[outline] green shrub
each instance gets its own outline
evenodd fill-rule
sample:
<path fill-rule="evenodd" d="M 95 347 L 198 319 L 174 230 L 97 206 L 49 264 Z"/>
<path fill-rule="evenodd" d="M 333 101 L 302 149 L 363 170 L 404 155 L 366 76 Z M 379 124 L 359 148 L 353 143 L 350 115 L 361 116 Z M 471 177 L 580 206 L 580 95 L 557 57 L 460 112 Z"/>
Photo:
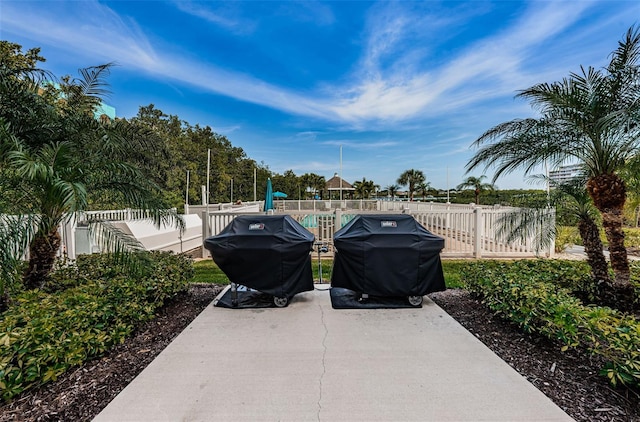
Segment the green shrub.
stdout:
<path fill-rule="evenodd" d="M 22 293 L 17 298 L 17 303 L 3 314 L 0 321 L 0 394 L 5 401 L 26 390 L 54 380 L 72 366 L 81 364 L 88 359 L 100 355 L 129 336 L 137 324 L 152 318 L 156 310 L 167 300 L 186 288 L 187 282 L 193 273 L 191 261 L 181 256 L 164 253 L 144 253 L 144 259 L 147 265 L 132 278 L 125 266 L 109 267 L 108 263 L 113 262 L 107 255 L 93 255 L 84 257 L 75 264 L 60 270 L 52 278 L 56 284 L 71 287 L 51 293 L 36 290 Z"/>
<path fill-rule="evenodd" d="M 566 269 L 559 277 L 580 278 L 571 274 L 576 265 L 566 261 L 541 261 L 518 261 L 514 262 L 480 261 L 468 264 L 464 270 L 464 277 L 468 290 L 482 298 L 484 303 L 492 310 L 522 327 L 525 331 L 538 333 L 561 342 L 563 351 L 573 347 L 580 347 L 603 357 L 607 363 L 602 372 L 615 385 L 619 383 L 629 386 L 640 387 L 640 323 L 637 319 L 605 307 L 585 306 L 566 289 L 562 287 L 554 272 L 564 265 Z"/>
<path fill-rule="evenodd" d="M 558 226 L 557 228 L 555 242 L 555 252 L 559 253 L 563 251 L 568 247 L 575 245 L 582 245 L 582 240 L 579 233 L 577 227 L 571 226 Z"/>
<path fill-rule="evenodd" d="M 640 228 L 624 228 L 623 230 L 625 234 L 625 247 L 631 247 L 640 248 Z"/>

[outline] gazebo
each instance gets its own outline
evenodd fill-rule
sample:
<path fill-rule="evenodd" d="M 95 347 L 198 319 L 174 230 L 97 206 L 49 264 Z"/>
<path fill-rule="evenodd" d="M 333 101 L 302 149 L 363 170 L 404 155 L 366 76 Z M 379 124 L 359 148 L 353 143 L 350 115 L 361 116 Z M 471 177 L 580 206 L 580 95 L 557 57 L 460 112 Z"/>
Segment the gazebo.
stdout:
<path fill-rule="evenodd" d="M 343 179 L 338 176 L 338 173 L 335 173 L 333 177 L 326 182 L 325 189 L 328 191 L 330 199 L 341 199 L 341 191 L 343 200 L 346 196 L 345 193 L 349 193 L 351 197 L 355 190 L 353 186 L 349 183 Z"/>

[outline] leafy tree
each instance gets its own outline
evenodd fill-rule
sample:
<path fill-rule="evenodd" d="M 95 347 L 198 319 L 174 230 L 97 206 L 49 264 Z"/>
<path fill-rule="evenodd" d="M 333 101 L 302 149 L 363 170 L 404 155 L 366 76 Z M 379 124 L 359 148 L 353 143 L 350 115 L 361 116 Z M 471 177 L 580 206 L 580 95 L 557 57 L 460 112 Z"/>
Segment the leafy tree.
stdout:
<path fill-rule="evenodd" d="M 155 223 L 177 221 L 177 215 L 165 210 L 166 206 L 159 199 L 159 191 L 143 170 L 131 163 L 130 159 L 140 147 L 152 147 L 144 142 L 150 134 L 123 121 L 95 120 L 93 110 L 104 88 L 111 66 L 106 65 L 82 69 L 80 79 L 63 78 L 58 87 L 33 78 L 33 74 L 42 73 L 36 69 L 23 69 L 0 65 L 0 163 L 7 187 L 15 201 L 5 204 L 0 212 L 18 214 L 31 214 L 37 217 L 35 232 L 29 239 L 29 264 L 24 276 L 25 287 L 30 289 L 42 286 L 53 266 L 61 241 L 58 228 L 73 212 L 87 209 L 91 196 L 112 193 L 124 204 L 131 207 L 146 210 Z"/>
<path fill-rule="evenodd" d="M 403 172 L 399 177 L 397 181 L 398 184 L 404 186 L 408 185 L 409 193 L 410 197 L 410 201 L 413 201 L 414 193 L 416 189 L 416 186 L 418 186 L 426 181 L 426 177 L 422 171 L 413 169 L 410 169 Z"/>
<path fill-rule="evenodd" d="M 480 149 L 466 166 L 471 170 L 481 165 L 497 167 L 494 180 L 502 174 L 522 167 L 528 173 L 546 160 L 553 165 L 560 165 L 568 160 L 575 160 L 583 165 L 588 175 L 587 190 L 595 205 L 602 215 L 602 223 L 609 243 L 610 259 L 615 275 L 614 288 L 619 291 L 621 301 L 629 301 L 633 292 L 627 255 L 622 228 L 622 214 L 626 196 L 626 186 L 619 174 L 625 163 L 636 155 L 640 144 L 640 126 L 637 121 L 640 111 L 640 68 L 638 64 L 640 57 L 640 30 L 631 27 L 612 55 L 609 64 L 605 69 L 584 68 L 559 82 L 542 83 L 521 91 L 517 96 L 528 100 L 542 112 L 539 118 L 518 119 L 503 123 L 490 129 L 478 138 L 473 144 Z"/>
<path fill-rule="evenodd" d="M 287 198 L 292 199 L 300 199 L 302 189 L 301 185 L 300 178 L 296 176 L 293 170 L 286 170 L 283 175 L 275 174 L 272 176 L 273 188 L 276 191 L 280 191 L 285 193 L 288 195 Z"/>
<path fill-rule="evenodd" d="M 456 190 L 462 190 L 466 188 L 470 188 L 474 190 L 475 204 L 480 205 L 480 196 L 483 192 L 487 191 L 491 191 L 495 190 L 495 186 L 490 183 L 483 183 L 483 181 L 487 176 L 483 175 L 479 177 L 475 177 L 471 176 L 466 178 L 461 184 L 457 186 Z"/>
<path fill-rule="evenodd" d="M 44 57 L 40 56 L 40 48 L 32 48 L 23 53 L 21 45 L 4 40 L 0 40 L 0 66 L 8 70 L 14 77 L 18 78 L 20 74 L 25 75 L 30 72 L 37 71 L 38 63 L 47 61 Z"/>
<path fill-rule="evenodd" d="M 139 108 L 138 115 L 130 120 L 132 124 L 152 130 L 161 140 L 167 151 L 166 155 L 153 151 L 144 152 L 141 158 L 155 165 L 156 182 L 162 189 L 165 200 L 172 206 L 180 208 L 184 202 L 186 187 L 186 175 L 189 170 L 189 198 L 191 203 L 202 203 L 201 186 L 206 186 L 207 153 L 211 149 L 210 194 L 209 202 L 227 202 L 231 200 L 230 183 L 234 180 L 234 199 L 253 200 L 254 180 L 254 169 L 257 169 L 256 193 L 258 198 L 264 197 L 267 177 L 271 175 L 267 167 L 248 158 L 242 148 L 234 147 L 226 137 L 215 132 L 208 126 L 202 127 L 198 125 L 194 126 L 174 115 L 168 115 L 151 104 Z"/>

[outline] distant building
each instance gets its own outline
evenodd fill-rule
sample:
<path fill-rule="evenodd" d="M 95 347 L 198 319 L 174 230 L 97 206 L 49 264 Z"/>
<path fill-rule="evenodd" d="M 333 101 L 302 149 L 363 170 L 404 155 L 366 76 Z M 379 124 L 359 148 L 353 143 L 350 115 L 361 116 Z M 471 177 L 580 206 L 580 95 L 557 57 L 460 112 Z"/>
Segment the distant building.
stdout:
<path fill-rule="evenodd" d="M 100 104 L 96 108 L 94 111 L 94 118 L 97 120 L 102 120 L 104 116 L 108 117 L 110 121 L 111 120 L 115 120 L 116 116 L 116 111 L 115 107 L 107 104 L 100 100 Z M 56 82 L 46 81 L 45 84 L 53 85 L 56 89 L 60 89 L 60 84 Z M 61 96 L 64 98 L 64 95 Z"/>
<path fill-rule="evenodd" d="M 562 166 L 555 170 L 549 172 L 549 176 L 550 182 L 551 187 L 555 186 L 569 182 L 579 176 L 582 170 L 582 165 L 572 165 Z"/>
<path fill-rule="evenodd" d="M 115 120 L 116 116 L 116 110 L 114 107 L 107 104 L 101 101 L 100 105 L 98 106 L 94 112 L 94 116 L 97 120 L 101 118 L 101 116 L 106 115 L 111 120 Z"/>

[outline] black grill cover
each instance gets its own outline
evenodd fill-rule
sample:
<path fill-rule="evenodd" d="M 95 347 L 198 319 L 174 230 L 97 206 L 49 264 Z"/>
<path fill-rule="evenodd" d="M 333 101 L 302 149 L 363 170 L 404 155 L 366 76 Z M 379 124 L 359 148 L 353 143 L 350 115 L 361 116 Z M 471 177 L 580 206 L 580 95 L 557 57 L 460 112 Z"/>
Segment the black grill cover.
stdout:
<path fill-rule="evenodd" d="M 296 221 L 288 215 L 277 215 L 271 216 L 261 215 L 259 216 L 238 216 L 217 235 L 205 239 L 204 246 L 211 254 L 213 259 L 231 281 L 274 296 L 292 298 L 295 294 L 305 291 L 314 290 L 310 252 L 313 248 L 314 236 Z"/>
<path fill-rule="evenodd" d="M 444 247 L 444 239 L 431 233 L 416 221 L 411 215 L 404 214 L 384 215 L 359 215 L 334 234 L 335 254 L 331 282 L 331 286 L 346 288 L 354 291 L 377 296 L 420 296 L 432 292 L 446 290 L 439 253 Z"/>

